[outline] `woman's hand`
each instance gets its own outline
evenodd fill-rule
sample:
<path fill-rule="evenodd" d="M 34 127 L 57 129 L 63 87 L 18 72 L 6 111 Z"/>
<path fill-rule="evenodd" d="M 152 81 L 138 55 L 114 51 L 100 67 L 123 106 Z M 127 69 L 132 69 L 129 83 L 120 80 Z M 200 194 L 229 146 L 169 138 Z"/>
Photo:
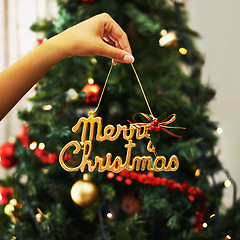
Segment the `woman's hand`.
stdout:
<path fill-rule="evenodd" d="M 56 47 L 58 47 L 63 58 L 70 57 L 75 55 L 82 56 L 86 56 L 99 55 L 111 58 L 115 62 L 132 63 L 134 60 L 129 42 L 126 34 L 121 28 L 107 13 L 102 13 L 104 14 L 97 15 L 74 26 L 66 30 L 52 38 L 47 41 L 51 42 Z"/>

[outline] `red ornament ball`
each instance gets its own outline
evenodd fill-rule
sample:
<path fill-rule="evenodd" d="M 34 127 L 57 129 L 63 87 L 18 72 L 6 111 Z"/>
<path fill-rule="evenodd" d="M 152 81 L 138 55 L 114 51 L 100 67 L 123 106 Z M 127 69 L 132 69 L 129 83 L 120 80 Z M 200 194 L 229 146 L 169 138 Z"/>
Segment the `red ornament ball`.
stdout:
<path fill-rule="evenodd" d="M 15 155 L 15 145 L 12 143 L 8 142 L 0 146 L 0 166 L 1 166 L 5 168 L 9 168 L 14 166 L 18 161 L 18 160 Z"/>
<path fill-rule="evenodd" d="M 6 205 L 9 201 L 10 198 L 13 194 L 13 189 L 10 187 L 4 187 L 0 186 L 0 205 Z"/>
<path fill-rule="evenodd" d="M 86 84 L 81 91 L 86 93 L 86 99 L 85 97 L 84 102 L 88 104 L 93 105 L 97 103 L 98 103 L 101 93 L 101 88 L 98 84 L 92 83 L 94 84 L 88 84 L 90 83 Z"/>

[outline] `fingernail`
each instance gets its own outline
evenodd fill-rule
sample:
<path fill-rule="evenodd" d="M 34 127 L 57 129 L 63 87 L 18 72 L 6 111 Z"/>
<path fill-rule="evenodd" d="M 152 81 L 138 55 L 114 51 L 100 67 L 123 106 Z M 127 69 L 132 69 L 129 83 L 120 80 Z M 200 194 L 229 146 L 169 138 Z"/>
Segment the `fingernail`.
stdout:
<path fill-rule="evenodd" d="M 115 67 L 117 65 L 117 61 L 116 61 L 112 59 L 112 63 Z"/>
<path fill-rule="evenodd" d="M 134 57 L 131 55 L 125 55 L 123 59 L 124 62 L 127 63 L 133 63 L 134 61 Z"/>

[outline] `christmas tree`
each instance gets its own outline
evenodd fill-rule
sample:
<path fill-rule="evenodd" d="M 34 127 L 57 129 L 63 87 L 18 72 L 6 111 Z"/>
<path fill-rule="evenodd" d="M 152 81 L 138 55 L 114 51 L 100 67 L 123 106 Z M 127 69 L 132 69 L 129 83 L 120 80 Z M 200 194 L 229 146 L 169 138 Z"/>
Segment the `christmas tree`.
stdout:
<path fill-rule="evenodd" d="M 223 187 L 223 183 L 216 183 L 214 176 L 219 171 L 226 171 L 222 166 L 214 149 L 217 143 L 216 129 L 218 125 L 209 118 L 208 103 L 213 99 L 215 92 L 210 87 L 201 83 L 201 71 L 204 60 L 193 43 L 198 34 L 187 26 L 187 15 L 181 2 L 162 0 L 149 1 L 91 0 L 58 0 L 59 10 L 59 20 L 51 22 L 36 22 L 31 28 L 35 31 L 45 31 L 48 38 L 83 20 L 103 12 L 109 13 L 113 18 L 127 32 L 135 60 L 134 66 L 141 82 L 153 115 L 159 118 L 156 123 L 152 117 L 131 65 L 119 64 L 113 67 L 102 100 L 100 97 L 111 63 L 109 59 L 101 57 L 74 57 L 61 61 L 48 72 L 35 87 L 36 95 L 30 99 L 33 105 L 32 110 L 19 112 L 19 116 L 26 124 L 14 143 L 6 143 L 0 148 L 1 165 L 7 168 L 17 164 L 15 173 L 0 181 L 0 225 L 1 239 L 114 239 L 118 240 L 169 239 L 239 239 L 239 202 L 234 198 L 233 207 L 223 213 L 220 211 Z M 70 129 L 83 117 L 88 117 L 89 112 L 95 109 L 101 99 L 96 116 L 102 117 L 105 134 L 111 135 L 109 124 L 115 126 L 142 123 L 146 125 L 156 152 L 147 150 L 148 139 L 132 140 L 136 144 L 132 149 L 132 156 L 151 156 L 152 160 L 157 159 L 156 151 L 161 158 L 156 168 L 160 168 L 160 162 L 169 163 L 172 155 L 176 155 L 179 160 L 179 168 L 176 158 L 166 171 L 150 171 L 153 167 L 143 163 L 130 171 L 126 170 L 120 172 L 108 171 L 67 172 L 59 164 L 59 154 L 65 145 L 74 140 L 81 141 L 81 128 L 77 134 Z M 124 161 L 129 150 L 130 141 L 120 137 L 113 142 L 109 141 L 100 142 L 94 137 L 91 158 L 106 160 L 108 152 L 112 154 L 112 162 L 118 155 Z M 72 147 L 66 154 L 68 165 L 77 166 L 81 163 L 81 154 L 73 154 Z M 186 127 L 186 130 L 178 129 L 178 126 Z"/>

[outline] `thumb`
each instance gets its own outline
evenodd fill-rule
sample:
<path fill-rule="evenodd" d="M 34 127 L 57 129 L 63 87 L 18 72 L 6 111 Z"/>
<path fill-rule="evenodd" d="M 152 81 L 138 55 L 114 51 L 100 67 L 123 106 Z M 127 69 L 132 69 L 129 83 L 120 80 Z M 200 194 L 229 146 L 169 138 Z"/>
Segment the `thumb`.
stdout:
<path fill-rule="evenodd" d="M 134 61 L 134 57 L 128 52 L 118 48 L 112 46 L 105 43 L 103 43 L 103 45 L 100 51 L 100 55 L 113 59 L 115 61 L 125 63 L 133 63 Z"/>

